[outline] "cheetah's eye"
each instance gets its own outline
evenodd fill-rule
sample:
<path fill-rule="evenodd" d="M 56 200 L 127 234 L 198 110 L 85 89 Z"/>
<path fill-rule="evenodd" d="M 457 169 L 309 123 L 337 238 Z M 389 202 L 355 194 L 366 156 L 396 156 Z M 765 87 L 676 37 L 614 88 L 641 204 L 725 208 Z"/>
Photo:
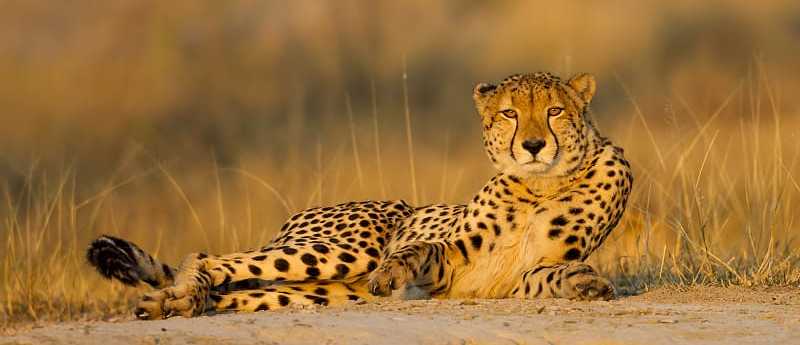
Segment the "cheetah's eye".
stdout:
<path fill-rule="evenodd" d="M 511 109 L 506 109 L 498 112 L 505 117 L 510 119 L 514 119 L 517 118 L 517 113 L 515 110 Z"/>
<path fill-rule="evenodd" d="M 556 116 L 560 115 L 563 111 L 564 109 L 560 107 L 552 107 L 547 110 L 549 116 Z"/>

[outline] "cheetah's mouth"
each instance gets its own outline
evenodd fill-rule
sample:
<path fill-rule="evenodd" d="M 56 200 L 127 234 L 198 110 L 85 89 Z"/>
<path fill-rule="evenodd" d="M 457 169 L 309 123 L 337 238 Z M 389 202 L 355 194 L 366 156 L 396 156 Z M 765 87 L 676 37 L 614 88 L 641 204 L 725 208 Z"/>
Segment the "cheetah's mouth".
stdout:
<path fill-rule="evenodd" d="M 515 160 L 519 168 L 530 173 L 539 174 L 546 173 L 552 169 L 556 164 L 558 160 L 558 156 L 556 155 L 550 159 L 546 159 L 549 158 L 545 156 L 543 160 L 539 155 L 532 157 L 532 159 L 522 162 Z"/>
<path fill-rule="evenodd" d="M 536 158 L 526 162 L 517 162 L 523 169 L 535 172 L 543 172 L 547 170 L 551 167 L 552 163 L 550 162 L 546 162 Z"/>

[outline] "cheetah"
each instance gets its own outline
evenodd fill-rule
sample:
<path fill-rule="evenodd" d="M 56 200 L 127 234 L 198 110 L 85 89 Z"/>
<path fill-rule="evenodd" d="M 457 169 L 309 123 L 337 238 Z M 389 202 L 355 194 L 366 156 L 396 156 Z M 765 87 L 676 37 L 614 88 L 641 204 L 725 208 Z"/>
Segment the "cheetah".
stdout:
<path fill-rule="evenodd" d="M 597 132 L 588 106 L 596 91 L 595 77 L 581 73 L 565 81 L 547 72 L 512 75 L 496 85 L 481 83 L 474 88 L 473 99 L 481 121 L 484 148 L 497 172 L 467 204 L 413 207 L 402 201 L 362 201 L 305 210 L 291 217 L 269 245 L 245 252 L 221 255 L 190 254 L 177 269 L 157 260 L 131 242 L 108 236 L 97 238 L 87 250 L 87 259 L 103 275 L 133 286 L 144 282 L 157 290 L 144 294 L 134 312 L 140 319 L 159 319 L 177 315 L 190 317 L 213 311 L 250 311 L 273 310 L 293 304 L 336 305 L 352 300 L 373 300 L 414 286 L 433 298 L 565 298 L 579 300 L 607 300 L 616 297 L 612 283 L 583 261 L 597 249 L 617 225 L 624 212 L 633 181 L 630 165 L 624 158 L 623 151 Z"/>

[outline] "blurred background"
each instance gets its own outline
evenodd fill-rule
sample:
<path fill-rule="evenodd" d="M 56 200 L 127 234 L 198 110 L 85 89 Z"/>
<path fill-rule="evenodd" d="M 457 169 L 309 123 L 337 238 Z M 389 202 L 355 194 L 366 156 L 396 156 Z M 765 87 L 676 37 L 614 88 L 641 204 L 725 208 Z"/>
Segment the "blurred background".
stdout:
<path fill-rule="evenodd" d="M 0 191 L 2 195 L 0 239 L 5 254 L 0 272 L 0 313 L 10 318 L 70 317 L 91 311 L 113 314 L 121 293 L 119 286 L 102 283 L 83 263 L 83 247 L 100 232 L 131 238 L 173 263 L 192 251 L 222 252 L 252 247 L 268 241 L 289 213 L 306 207 L 358 199 L 402 198 L 417 204 L 465 201 L 494 173 L 481 148 L 479 121 L 471 103 L 471 89 L 477 82 L 495 82 L 514 72 L 551 71 L 564 77 L 587 71 L 598 77 L 598 91 L 593 104 L 600 130 L 624 147 L 636 173 L 633 201 L 623 222 L 595 259 L 598 265 L 638 289 L 657 283 L 787 284 L 798 281 L 797 223 L 794 214 L 800 194 L 799 142 L 800 2 L 789 0 L 745 1 L 407 1 L 141 1 L 68 2 L 3 0 L 0 4 Z"/>

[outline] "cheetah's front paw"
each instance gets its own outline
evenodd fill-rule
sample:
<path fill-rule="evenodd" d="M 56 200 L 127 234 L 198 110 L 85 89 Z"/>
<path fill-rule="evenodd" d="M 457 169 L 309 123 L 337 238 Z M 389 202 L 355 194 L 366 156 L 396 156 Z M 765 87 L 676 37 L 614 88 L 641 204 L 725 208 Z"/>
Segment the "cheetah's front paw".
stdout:
<path fill-rule="evenodd" d="M 200 315 L 205 309 L 206 296 L 199 287 L 184 284 L 171 287 L 160 290 L 147 293 L 142 297 L 134 312 L 137 318 L 144 320 L 150 320 L 163 319 L 175 316 L 179 316 L 190 317 Z"/>
<path fill-rule="evenodd" d="M 563 283 L 562 288 L 567 296 L 573 299 L 590 301 L 595 300 L 610 300 L 615 298 L 615 291 L 612 283 L 607 279 L 599 275 L 589 266 L 585 264 L 578 264 L 565 269 L 562 274 Z"/>
<path fill-rule="evenodd" d="M 371 273 L 369 277 L 368 288 L 370 293 L 376 296 L 381 296 L 385 297 L 391 295 L 392 291 L 404 286 L 406 282 L 410 281 L 412 277 L 412 274 L 404 262 L 397 260 L 387 260 Z"/>

